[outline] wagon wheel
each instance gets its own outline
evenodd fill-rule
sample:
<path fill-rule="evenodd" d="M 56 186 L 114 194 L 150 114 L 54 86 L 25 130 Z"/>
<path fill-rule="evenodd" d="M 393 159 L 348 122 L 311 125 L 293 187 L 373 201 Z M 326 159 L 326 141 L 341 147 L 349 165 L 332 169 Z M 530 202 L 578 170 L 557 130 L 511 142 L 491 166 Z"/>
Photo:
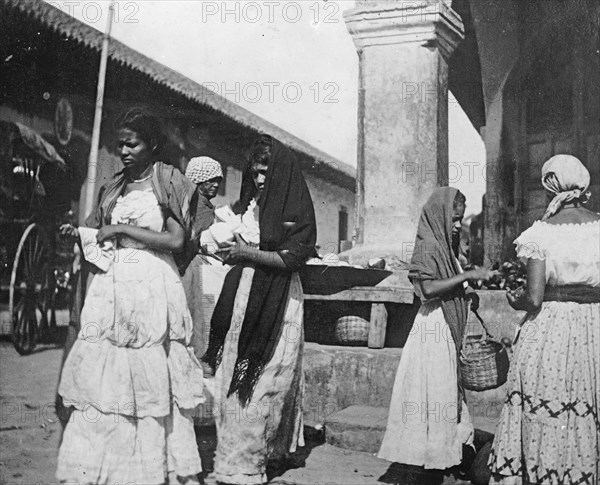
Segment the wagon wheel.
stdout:
<path fill-rule="evenodd" d="M 49 269 L 50 245 L 45 231 L 36 223 L 29 225 L 24 232 L 18 245 L 12 270 L 9 291 L 9 309 L 13 325 L 12 338 L 15 349 L 22 355 L 31 353 L 34 349 L 40 336 L 48 325 L 48 313 Z"/>

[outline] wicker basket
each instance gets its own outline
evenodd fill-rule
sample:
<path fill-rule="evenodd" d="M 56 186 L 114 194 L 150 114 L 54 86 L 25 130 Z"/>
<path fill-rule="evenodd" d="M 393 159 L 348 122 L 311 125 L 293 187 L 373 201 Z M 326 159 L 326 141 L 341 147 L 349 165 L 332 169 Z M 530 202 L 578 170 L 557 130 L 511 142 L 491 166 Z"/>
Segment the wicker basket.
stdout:
<path fill-rule="evenodd" d="M 338 319 L 335 324 L 335 336 L 338 343 L 345 345 L 366 345 L 368 341 L 369 323 L 367 320 L 357 316 L 345 316 Z"/>
<path fill-rule="evenodd" d="M 509 359 L 507 350 L 503 344 L 491 338 L 484 323 L 476 312 L 474 312 L 481 323 L 484 331 L 483 335 L 472 336 L 464 336 L 459 362 L 463 387 L 468 390 L 481 391 L 497 388 L 506 382 L 509 368 Z"/>

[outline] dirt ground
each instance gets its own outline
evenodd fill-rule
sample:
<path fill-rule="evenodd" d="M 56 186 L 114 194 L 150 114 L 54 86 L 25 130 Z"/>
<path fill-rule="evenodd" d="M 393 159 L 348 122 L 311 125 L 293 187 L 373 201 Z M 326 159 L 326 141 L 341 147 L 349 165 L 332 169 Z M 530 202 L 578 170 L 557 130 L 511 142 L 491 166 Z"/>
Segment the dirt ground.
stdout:
<path fill-rule="evenodd" d="M 58 345 L 40 345 L 32 355 L 19 356 L 8 339 L 0 340 L 0 485 L 50 485 L 58 484 L 54 476 L 62 427 L 57 417 L 54 402 L 63 351 Z M 311 438 L 305 431 L 308 446 L 299 453 L 300 462 L 288 470 L 282 470 L 270 474 L 271 484 L 286 485 L 373 485 L 381 483 L 399 483 L 396 478 L 383 478 L 391 472 L 387 469 L 390 464 L 368 453 L 340 449 L 323 443 L 321 438 Z M 216 443 L 214 427 L 196 428 L 199 449 L 203 464 L 205 485 L 215 485 L 214 477 L 211 473 Z M 466 484 L 447 475 L 443 480 L 443 485 Z M 442 478 L 434 483 L 442 484 Z"/>
<path fill-rule="evenodd" d="M 59 484 L 54 476 L 62 428 L 55 409 L 55 397 L 63 351 L 61 345 L 40 345 L 32 355 L 20 356 L 14 349 L 9 339 L 3 338 L 0 342 L 0 485 L 46 485 Z M 198 443 L 205 473 L 211 471 L 216 439 L 213 428 L 200 428 Z"/>
<path fill-rule="evenodd" d="M 54 477 L 59 442 L 61 433 L 61 425 L 56 415 L 54 401 L 63 349 L 55 345 L 40 346 L 32 355 L 20 356 L 14 349 L 10 341 L 3 339 L 0 343 L 0 483 L 7 485 L 46 485 L 57 483 Z"/>

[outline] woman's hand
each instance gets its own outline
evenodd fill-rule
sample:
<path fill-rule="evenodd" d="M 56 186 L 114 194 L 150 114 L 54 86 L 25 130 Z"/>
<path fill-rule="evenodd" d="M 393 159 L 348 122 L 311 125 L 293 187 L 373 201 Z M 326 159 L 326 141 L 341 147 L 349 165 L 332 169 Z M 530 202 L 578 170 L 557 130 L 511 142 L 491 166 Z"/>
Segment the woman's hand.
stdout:
<path fill-rule="evenodd" d="M 220 245 L 213 244 L 207 244 L 201 245 L 200 249 L 200 253 L 206 256 L 213 257 L 224 264 L 227 257 L 230 251 L 236 244 L 232 242 L 226 242 Z"/>
<path fill-rule="evenodd" d="M 100 244 L 109 239 L 112 239 L 124 232 L 121 224 L 115 224 L 111 225 L 104 226 L 98 230 L 96 237 L 97 242 Z"/>
<path fill-rule="evenodd" d="M 234 265 L 248 260 L 249 252 L 251 246 L 247 244 L 239 234 L 235 234 L 236 244 L 229 249 L 229 254 L 226 256 L 225 261 L 226 264 Z"/>
<path fill-rule="evenodd" d="M 525 293 L 524 287 L 520 287 L 514 290 L 508 290 L 506 294 L 509 304 L 513 309 L 518 310 L 523 310 L 523 303 L 521 299 Z"/>
<path fill-rule="evenodd" d="M 520 310 L 521 309 L 519 303 L 519 296 L 518 296 L 510 290 L 506 291 L 506 296 L 509 304 L 512 308 L 516 310 Z"/>
<path fill-rule="evenodd" d="M 79 238 L 79 230 L 70 224 L 64 224 L 60 226 L 59 231 L 62 236 L 66 236 L 74 238 Z"/>
<path fill-rule="evenodd" d="M 483 268 L 476 267 L 476 268 L 470 270 L 465 272 L 465 276 L 468 280 L 481 281 L 487 281 L 500 274 L 498 270 L 490 270 Z"/>

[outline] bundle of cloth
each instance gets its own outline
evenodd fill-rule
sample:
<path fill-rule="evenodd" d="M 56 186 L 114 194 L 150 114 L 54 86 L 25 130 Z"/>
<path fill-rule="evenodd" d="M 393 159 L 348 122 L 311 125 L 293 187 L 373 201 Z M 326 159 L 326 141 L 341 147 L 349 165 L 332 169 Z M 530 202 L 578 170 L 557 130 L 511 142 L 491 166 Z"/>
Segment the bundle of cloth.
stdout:
<path fill-rule="evenodd" d="M 200 241 L 202 247 L 206 248 L 210 253 L 218 253 L 220 249 L 228 247 L 235 242 L 235 234 L 240 235 L 246 243 L 259 245 L 260 239 L 259 227 L 253 214 L 257 209 L 257 204 L 253 198 L 248 206 L 248 210 L 241 214 L 235 214 L 232 208 L 228 205 L 215 209 L 215 222 L 210 228 L 202 233 Z"/>

